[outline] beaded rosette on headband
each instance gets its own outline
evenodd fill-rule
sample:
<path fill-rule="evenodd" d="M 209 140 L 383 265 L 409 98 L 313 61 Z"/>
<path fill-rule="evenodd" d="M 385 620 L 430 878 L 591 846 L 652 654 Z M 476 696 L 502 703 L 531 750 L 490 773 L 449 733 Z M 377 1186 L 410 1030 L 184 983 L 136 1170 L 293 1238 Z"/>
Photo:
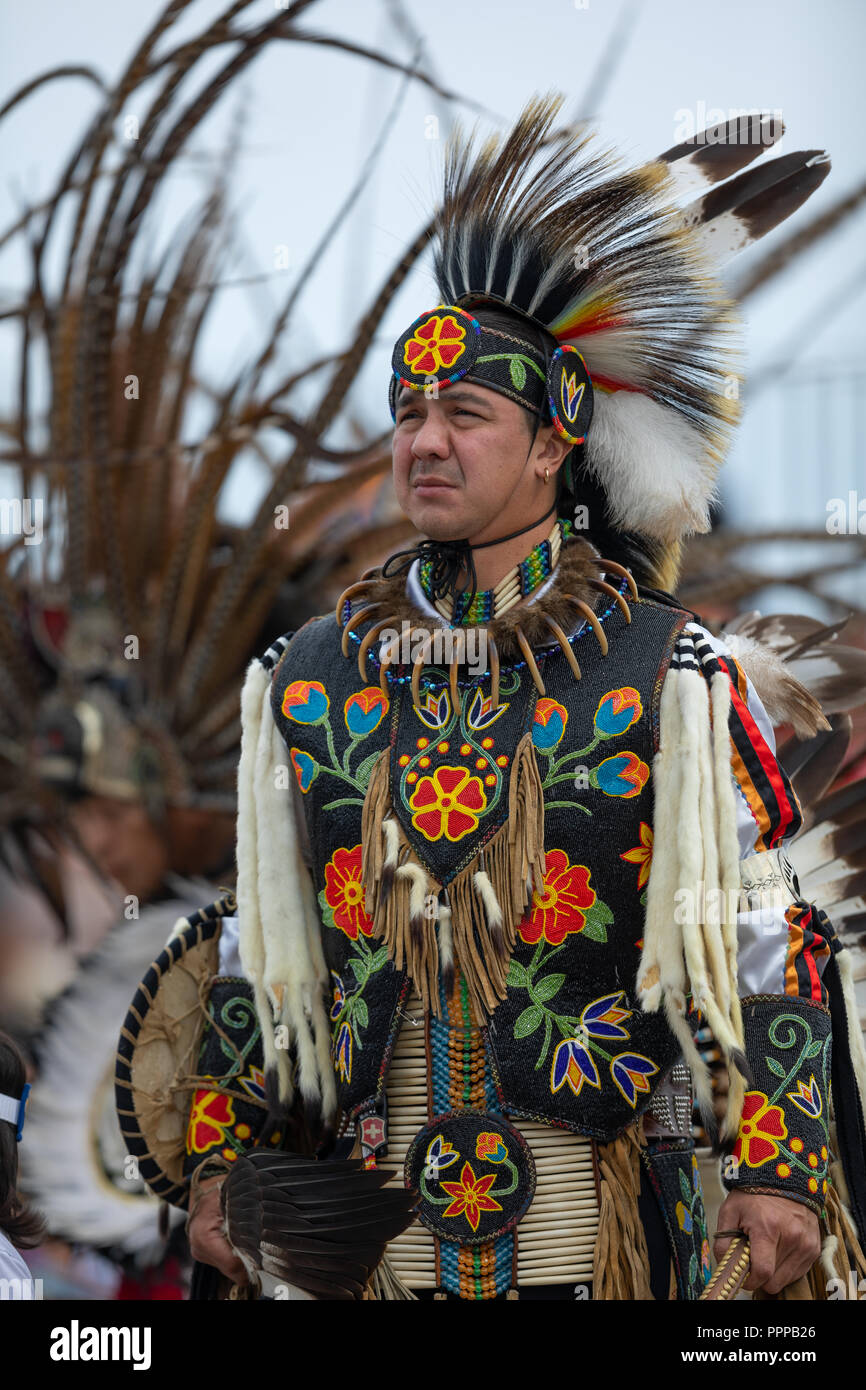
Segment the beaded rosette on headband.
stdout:
<path fill-rule="evenodd" d="M 397 398 L 402 387 L 432 395 L 461 380 L 484 386 L 506 396 L 546 423 L 553 423 L 558 432 L 573 445 L 583 443 L 592 418 L 593 404 L 592 384 L 582 355 L 572 346 L 557 347 L 551 338 L 551 354 L 544 354 L 531 341 L 501 328 L 483 325 L 471 313 L 457 305 L 442 304 L 420 315 L 398 339 L 392 355 L 392 375 L 389 397 L 392 418 L 396 420 Z"/>

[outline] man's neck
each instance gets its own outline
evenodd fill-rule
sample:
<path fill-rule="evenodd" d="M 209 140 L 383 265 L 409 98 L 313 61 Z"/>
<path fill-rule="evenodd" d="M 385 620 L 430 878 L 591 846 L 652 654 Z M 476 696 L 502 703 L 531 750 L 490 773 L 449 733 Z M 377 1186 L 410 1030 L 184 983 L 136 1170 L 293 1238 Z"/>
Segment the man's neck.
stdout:
<path fill-rule="evenodd" d="M 555 515 L 550 514 L 531 529 L 502 543 L 473 551 L 478 592 L 494 588 L 514 567 L 526 559 L 535 546 L 549 536 L 556 520 Z M 489 535 L 482 533 L 475 539 L 479 543 L 518 528 L 519 521 L 509 526 L 503 523 L 487 528 Z M 458 588 L 469 576 L 464 568 L 458 579 Z"/>

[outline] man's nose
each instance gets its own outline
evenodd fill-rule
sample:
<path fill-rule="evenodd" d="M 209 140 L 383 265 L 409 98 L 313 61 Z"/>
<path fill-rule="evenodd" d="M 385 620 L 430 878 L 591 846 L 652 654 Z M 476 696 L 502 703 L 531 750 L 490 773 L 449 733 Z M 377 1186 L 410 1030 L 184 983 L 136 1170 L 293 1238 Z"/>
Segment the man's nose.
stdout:
<path fill-rule="evenodd" d="M 412 443 L 412 451 L 420 460 L 433 454 L 437 457 L 447 457 L 450 452 L 450 443 L 446 423 L 438 411 L 428 411 L 421 425 L 415 433 Z"/>

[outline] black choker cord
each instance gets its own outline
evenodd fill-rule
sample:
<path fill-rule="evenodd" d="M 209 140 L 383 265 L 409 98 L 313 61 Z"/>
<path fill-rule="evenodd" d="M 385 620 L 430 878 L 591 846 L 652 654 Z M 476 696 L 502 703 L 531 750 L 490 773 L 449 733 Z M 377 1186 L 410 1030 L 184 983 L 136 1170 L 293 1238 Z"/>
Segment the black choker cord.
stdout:
<path fill-rule="evenodd" d="M 432 565 L 429 582 L 430 594 L 434 601 L 446 597 L 453 592 L 455 598 L 466 591 L 469 581 L 465 582 L 459 590 L 455 588 L 461 568 L 465 565 L 470 577 L 472 588 L 467 603 L 471 603 L 477 592 L 477 578 L 472 551 L 503 543 L 522 534 L 537 526 L 558 509 L 555 502 L 544 515 L 525 527 L 491 541 L 472 546 L 467 539 L 452 541 L 425 539 L 414 547 L 396 552 L 387 559 L 382 569 L 382 577 L 390 577 L 407 572 L 416 558 L 422 561 L 430 560 Z M 389 566 L 402 556 L 409 557 L 389 571 Z"/>

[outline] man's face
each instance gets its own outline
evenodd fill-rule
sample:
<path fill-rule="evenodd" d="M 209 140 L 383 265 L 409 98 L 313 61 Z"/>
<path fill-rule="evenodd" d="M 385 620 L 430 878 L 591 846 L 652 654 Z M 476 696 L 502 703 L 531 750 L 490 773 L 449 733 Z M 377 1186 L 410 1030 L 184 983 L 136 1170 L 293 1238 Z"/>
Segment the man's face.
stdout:
<path fill-rule="evenodd" d="M 84 846 L 106 876 L 143 901 L 147 901 L 157 889 L 170 865 L 165 841 L 140 804 L 92 794 L 76 802 L 71 811 L 72 820 Z"/>
<path fill-rule="evenodd" d="M 536 470 L 549 429 L 541 429 L 531 455 L 527 412 L 500 393 L 462 380 L 432 396 L 403 387 L 398 394 L 392 451 L 394 484 L 399 505 L 420 532 L 438 540 L 479 539 L 494 520 L 503 522 L 516 516 L 512 530 L 532 519 L 544 486 Z M 551 459 L 551 472 L 555 472 L 555 460 Z"/>

